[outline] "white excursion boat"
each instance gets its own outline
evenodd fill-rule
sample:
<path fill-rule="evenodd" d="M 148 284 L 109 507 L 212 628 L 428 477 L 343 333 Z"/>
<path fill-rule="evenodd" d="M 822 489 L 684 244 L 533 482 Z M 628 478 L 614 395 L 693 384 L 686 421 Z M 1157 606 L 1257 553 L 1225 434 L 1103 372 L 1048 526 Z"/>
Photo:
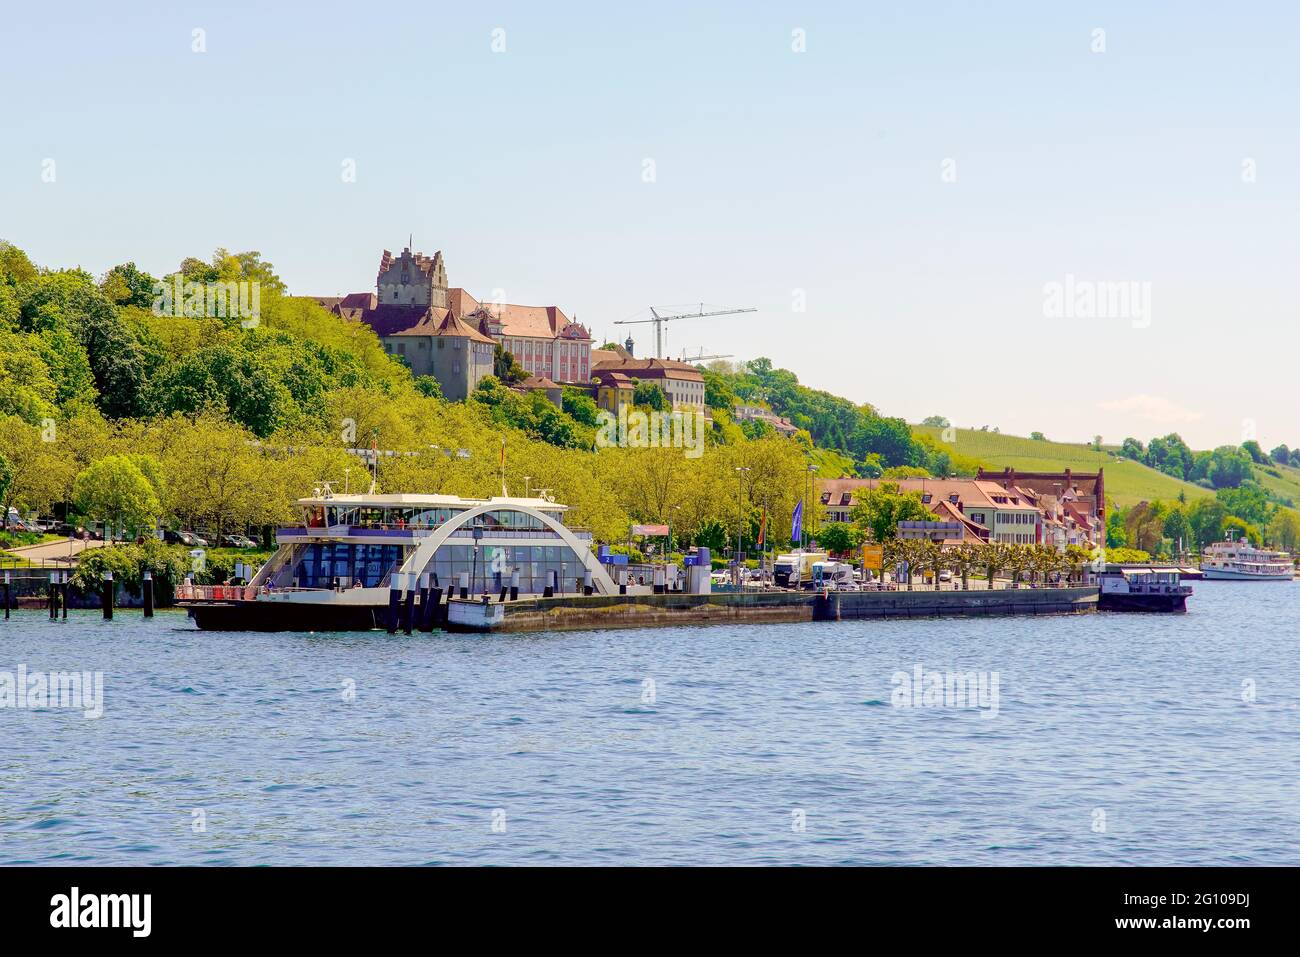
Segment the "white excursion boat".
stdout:
<path fill-rule="evenodd" d="M 1266 581 L 1293 581 L 1296 569 L 1288 552 L 1259 549 L 1244 541 L 1229 540 L 1213 543 L 1203 550 L 1201 561 L 1201 569 L 1204 579 Z"/>

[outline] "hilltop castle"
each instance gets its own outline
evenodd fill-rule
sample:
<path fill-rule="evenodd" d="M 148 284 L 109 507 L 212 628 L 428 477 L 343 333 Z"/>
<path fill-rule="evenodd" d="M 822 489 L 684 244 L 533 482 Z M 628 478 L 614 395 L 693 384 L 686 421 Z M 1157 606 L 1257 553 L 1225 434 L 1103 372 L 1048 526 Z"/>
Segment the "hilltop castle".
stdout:
<path fill-rule="evenodd" d="M 555 383 L 587 384 L 590 380 L 592 339 L 586 328 L 566 316 L 557 306 L 532 306 L 478 301 L 463 288 L 450 287 L 442 251 L 428 257 L 407 247 L 396 257 L 388 249 L 382 252 L 374 293 L 355 293 L 339 298 L 318 298 L 322 305 L 341 316 L 371 325 L 389 353 L 405 358 L 415 375 L 434 375 L 448 400 L 465 399 L 485 376 L 492 374 L 494 345 L 501 344 L 531 376 L 556 388 Z"/>

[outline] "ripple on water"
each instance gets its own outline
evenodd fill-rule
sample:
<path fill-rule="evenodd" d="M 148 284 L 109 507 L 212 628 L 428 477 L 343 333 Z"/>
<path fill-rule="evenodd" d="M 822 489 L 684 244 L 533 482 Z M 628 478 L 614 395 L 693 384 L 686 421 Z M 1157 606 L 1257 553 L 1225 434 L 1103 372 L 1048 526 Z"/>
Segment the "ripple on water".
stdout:
<path fill-rule="evenodd" d="M 105 672 L 105 715 L 93 721 L 60 709 L 8 714 L 0 726 L 0 753 L 25 756 L 5 778 L 5 815 L 0 815 L 0 863 L 311 864 L 725 863 L 744 864 L 1289 864 L 1300 750 L 1293 747 L 1300 664 L 1290 647 L 1300 621 L 1300 589 L 1284 582 L 1268 594 L 1228 583 L 1198 583 L 1188 615 L 838 623 L 571 633 L 467 639 L 432 634 L 395 644 L 385 635 L 199 634 L 173 613 L 146 622 L 126 612 L 109 624 L 75 612 L 57 627 L 20 611 L 5 632 L 12 664 Z M 964 709 L 893 708 L 891 676 L 925 669 L 999 672 L 1001 698 L 994 720 Z M 1244 680 L 1255 681 L 1254 702 L 1241 700 Z M 356 683 L 352 701 L 338 692 L 345 679 Z M 654 704 L 641 699 L 653 679 Z"/>

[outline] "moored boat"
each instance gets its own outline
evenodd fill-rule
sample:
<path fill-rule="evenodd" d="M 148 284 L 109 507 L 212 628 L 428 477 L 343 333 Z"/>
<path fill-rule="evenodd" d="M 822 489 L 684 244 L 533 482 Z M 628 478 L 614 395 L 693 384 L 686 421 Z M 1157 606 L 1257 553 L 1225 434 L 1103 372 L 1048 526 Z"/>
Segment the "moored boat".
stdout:
<path fill-rule="evenodd" d="M 1192 593 L 1192 587 L 1181 584 L 1181 576 L 1177 570 L 1128 567 L 1110 564 L 1095 576 L 1099 588 L 1098 609 L 1102 611 L 1145 612 L 1182 612 L 1186 610 L 1186 600 Z"/>
<path fill-rule="evenodd" d="M 178 600 L 200 628 L 219 630 L 363 630 L 412 620 L 425 629 L 433 624 L 477 630 L 494 612 L 448 605 L 451 598 L 510 595 L 619 594 L 619 589 L 591 547 L 591 533 L 564 523 L 568 506 L 543 498 L 494 497 L 482 500 L 435 494 L 336 494 L 326 485 L 298 502 L 300 522 L 277 530 L 277 550 L 247 582 L 202 586 L 188 581 L 178 589 Z"/>
<path fill-rule="evenodd" d="M 1201 560 L 1201 568 L 1204 578 L 1211 580 L 1264 581 L 1289 581 L 1295 578 L 1295 567 L 1289 553 L 1256 548 L 1245 541 L 1234 541 L 1231 537 L 1224 541 L 1211 544 L 1204 549 Z"/>

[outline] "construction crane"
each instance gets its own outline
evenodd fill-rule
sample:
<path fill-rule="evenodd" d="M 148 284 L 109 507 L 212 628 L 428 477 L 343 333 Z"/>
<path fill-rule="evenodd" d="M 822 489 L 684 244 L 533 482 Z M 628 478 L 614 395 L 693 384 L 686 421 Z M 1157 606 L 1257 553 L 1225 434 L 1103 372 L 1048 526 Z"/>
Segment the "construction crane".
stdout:
<path fill-rule="evenodd" d="M 684 349 L 679 361 L 692 364 L 697 364 L 708 361 L 733 358 L 733 354 L 721 354 L 705 355 L 703 349 L 701 348 L 698 355 L 688 356 Z"/>
<path fill-rule="evenodd" d="M 615 324 L 633 324 L 654 323 L 655 329 L 655 357 L 663 358 L 663 343 L 664 325 L 671 321 L 690 318 L 703 318 L 743 313 L 756 312 L 756 307 L 731 308 L 709 311 L 705 311 L 702 302 L 698 312 L 673 315 L 661 316 L 654 307 L 650 307 L 652 318 L 648 319 L 626 320 L 615 321 Z"/>

